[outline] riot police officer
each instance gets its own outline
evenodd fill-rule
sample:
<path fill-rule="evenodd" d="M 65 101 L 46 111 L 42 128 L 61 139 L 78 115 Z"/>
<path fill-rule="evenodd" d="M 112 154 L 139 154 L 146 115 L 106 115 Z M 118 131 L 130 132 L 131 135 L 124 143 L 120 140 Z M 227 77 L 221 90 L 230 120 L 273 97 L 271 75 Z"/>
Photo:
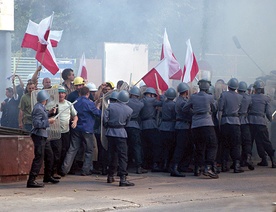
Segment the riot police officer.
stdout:
<path fill-rule="evenodd" d="M 130 98 L 128 103 L 126 104 L 133 110 L 130 121 L 128 123 L 125 128 L 127 132 L 128 138 L 127 138 L 129 150 L 130 154 L 129 155 L 133 157 L 135 162 L 136 169 L 136 173 L 138 174 L 147 173 L 146 169 L 142 168 L 142 152 L 141 135 L 141 131 L 139 123 L 140 122 L 140 118 L 139 114 L 144 105 L 139 99 L 141 92 L 139 88 L 135 86 L 130 89 L 129 94 L 130 92 Z"/>
<path fill-rule="evenodd" d="M 144 95 L 144 96 L 141 100 L 141 101 L 144 105 L 140 113 L 141 122 L 142 136 L 142 145 L 144 160 L 144 164 L 145 168 L 147 168 L 152 165 L 152 172 L 161 172 L 162 168 L 160 167 L 161 157 L 161 143 L 159 137 L 159 132 L 156 119 L 156 115 L 157 111 L 155 107 L 162 106 L 162 101 L 157 100 L 157 94 L 154 88 L 150 87 L 145 90 Z"/>
<path fill-rule="evenodd" d="M 250 129 L 248 119 L 248 110 L 251 103 L 251 96 L 246 93 L 247 89 L 247 85 L 245 82 L 241 81 L 238 86 L 238 93 L 243 96 L 240 109 L 239 111 L 239 115 L 241 126 L 240 125 L 241 135 L 241 140 L 242 148 L 241 161 L 245 164 L 243 165 L 247 165 L 250 170 L 254 170 L 254 168 L 252 160 L 252 146 Z"/>
<path fill-rule="evenodd" d="M 191 108 L 193 112 L 192 121 L 192 133 L 194 141 L 195 147 L 195 168 L 194 175 L 197 176 L 201 175 L 201 167 L 204 166 L 203 175 L 215 179 L 219 177 L 216 173 L 213 172 L 213 168 L 216 156 L 217 148 L 217 141 L 216 134 L 214 128 L 214 124 L 212 118 L 212 112 L 216 111 L 216 107 L 214 99 L 212 95 L 207 94 L 208 90 L 210 86 L 211 82 L 205 79 L 201 79 L 198 83 L 200 92 L 191 96 L 188 101 L 183 108 L 183 112 L 189 112 Z"/>
<path fill-rule="evenodd" d="M 191 139 L 191 130 L 190 130 L 192 114 L 190 111 L 185 113 L 182 110 L 183 106 L 187 103 L 188 99 L 188 96 L 190 88 L 187 83 L 182 82 L 178 85 L 177 90 L 179 94 L 179 95 L 176 100 L 175 106 L 176 118 L 175 131 L 176 129 L 176 144 L 172 160 L 171 175 L 171 176 L 178 177 L 185 177 L 185 175 L 181 173 L 178 169 L 179 163 L 180 163 L 182 159 L 187 167 L 188 167 L 191 161 L 194 148 Z"/>
<path fill-rule="evenodd" d="M 229 153 L 234 163 L 234 173 L 239 173 L 243 172 L 240 166 L 240 148 L 241 144 L 240 121 L 238 113 L 240 109 L 241 102 L 243 97 L 239 94 L 234 91 L 238 88 L 238 80 L 235 78 L 231 78 L 228 82 L 228 90 L 222 93 L 218 103 L 219 117 L 220 124 L 223 141 L 222 151 L 223 163 L 223 170 L 227 165 Z"/>
<path fill-rule="evenodd" d="M 107 129 L 106 134 L 108 141 L 109 165 L 108 175 L 107 179 L 107 183 L 114 183 L 114 174 L 118 168 L 118 174 L 120 177 L 120 181 L 119 186 L 134 186 L 134 183 L 129 182 L 126 178 L 128 174 L 127 169 L 128 156 L 127 155 L 127 133 L 124 127 L 126 126 L 130 119 L 133 111 L 130 107 L 125 104 L 129 101 L 129 95 L 127 91 L 123 90 L 119 92 L 117 98 L 117 102 L 110 104 L 104 113 L 103 122 L 104 120 L 104 125 Z"/>
<path fill-rule="evenodd" d="M 162 105 L 162 109 L 161 122 L 159 127 L 160 133 L 160 138 L 162 147 L 161 156 L 162 154 L 162 159 L 163 171 L 165 172 L 169 172 L 169 166 L 173 153 L 175 145 L 175 123 L 176 119 L 175 104 L 174 100 L 176 96 L 176 92 L 174 88 L 168 88 L 165 93 L 166 100 L 164 101 Z"/>
<path fill-rule="evenodd" d="M 265 84 L 262 80 L 258 80 L 254 83 L 253 87 L 256 93 L 252 95 L 252 103 L 249 110 L 248 117 L 249 122 L 250 126 L 251 136 L 253 142 L 255 139 L 258 154 L 262 161 L 256 165 L 263 166 L 269 166 L 266 157 L 266 153 L 270 157 L 272 164 L 272 168 L 276 168 L 276 163 L 274 155 L 275 151 L 269 139 L 269 135 L 265 117 L 271 122 L 272 120 L 272 115 L 270 103 L 270 98 L 264 94 L 264 88 Z"/>

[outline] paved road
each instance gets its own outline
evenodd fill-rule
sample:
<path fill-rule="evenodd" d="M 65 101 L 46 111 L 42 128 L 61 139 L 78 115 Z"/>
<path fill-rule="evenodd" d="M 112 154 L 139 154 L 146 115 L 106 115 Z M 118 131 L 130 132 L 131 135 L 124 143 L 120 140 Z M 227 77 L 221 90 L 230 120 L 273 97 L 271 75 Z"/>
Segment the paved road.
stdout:
<path fill-rule="evenodd" d="M 130 173 L 129 179 L 137 185 L 133 187 L 118 187 L 118 177 L 115 183 L 111 184 L 106 184 L 106 176 L 97 175 L 87 176 L 68 175 L 57 185 L 47 184 L 44 188 L 38 189 L 26 189 L 26 182 L 20 182 L 5 184 L 0 184 L 0 211 L 68 211 L 175 211 L 247 211 L 254 212 L 261 211 L 276 212 L 276 208 L 273 204 L 276 200 L 276 170 L 269 167 L 258 167 L 253 171 L 247 171 L 241 174 L 227 173 L 221 173 L 218 180 L 195 177 L 189 172 L 185 178 L 179 178 L 171 177 L 166 173 L 150 173 L 142 175 L 138 175 Z"/>

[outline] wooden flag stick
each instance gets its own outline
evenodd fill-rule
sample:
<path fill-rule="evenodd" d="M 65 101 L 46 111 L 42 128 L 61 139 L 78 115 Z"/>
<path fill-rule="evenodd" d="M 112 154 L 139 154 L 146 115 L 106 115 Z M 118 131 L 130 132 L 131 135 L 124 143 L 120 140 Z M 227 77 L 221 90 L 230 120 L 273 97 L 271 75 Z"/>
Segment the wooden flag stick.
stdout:
<path fill-rule="evenodd" d="M 159 92 L 160 91 L 159 84 L 156 72 L 155 74 L 155 78 L 158 91 Z"/>
<path fill-rule="evenodd" d="M 15 76 L 18 66 L 20 60 L 22 55 L 22 47 L 20 50 L 18 59 L 15 65 L 15 67 L 14 71 L 13 76 Z"/>

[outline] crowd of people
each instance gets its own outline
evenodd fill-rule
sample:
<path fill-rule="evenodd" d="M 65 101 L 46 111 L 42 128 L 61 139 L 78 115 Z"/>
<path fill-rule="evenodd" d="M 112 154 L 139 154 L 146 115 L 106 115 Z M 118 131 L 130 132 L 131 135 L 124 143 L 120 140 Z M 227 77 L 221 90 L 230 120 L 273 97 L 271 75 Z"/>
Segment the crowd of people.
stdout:
<path fill-rule="evenodd" d="M 34 150 L 35 156 L 33 160 L 27 183 L 28 188 L 43 188 L 44 184 L 36 181 L 44 160 L 45 165 L 43 183 L 56 183 L 68 174 L 75 174 L 79 172 L 82 176 L 97 174 L 107 175 L 107 184 L 115 181 L 114 174 L 120 176 L 119 186 L 135 186 L 127 178 L 129 168 L 134 166 L 136 174 L 144 174 L 149 171 L 170 173 L 171 177 L 185 177 L 185 173 L 191 172 L 195 176 L 203 175 L 208 178 L 218 179 L 220 172 L 228 172 L 232 168 L 234 173 L 243 173 L 246 166 L 250 171 L 255 169 L 252 159 L 252 148 L 255 141 L 258 155 L 261 159 L 257 166 L 268 166 L 267 155 L 271 159 L 271 168 L 276 168 L 275 151 L 269 138 L 267 120 L 272 121 L 271 99 L 264 93 L 265 84 L 262 80 L 258 80 L 252 85 L 248 86 L 245 82 L 232 78 L 226 83 L 222 80 L 218 80 L 213 87 L 208 79 L 202 79 L 198 81 L 198 90 L 194 91 L 189 84 L 182 82 L 178 84 L 177 89 L 169 88 L 163 94 L 160 90 L 149 87 L 122 86 L 127 83 L 120 80 L 115 88 L 113 82 L 104 82 L 97 88 L 95 84 L 80 77 L 75 77 L 73 69 L 64 69 L 62 73 L 63 82 L 59 85 L 51 85 L 51 79 L 45 77 L 42 82 L 42 88 L 37 95 L 37 102 L 31 110 L 31 92 L 38 89 L 37 80 L 41 66 L 39 66 L 27 83 L 25 90 L 20 76 L 14 75 L 12 79 L 13 86 L 6 89 L 7 98 L 1 104 L 2 117 L 1 126 L 13 128 L 18 128 L 29 131 L 34 144 Z M 47 128 L 56 121 L 57 108 L 62 111 L 59 115 L 61 138 L 53 140 L 48 139 Z M 46 89 L 58 89 L 59 97 L 59 105 L 48 111 L 44 108 L 50 96 Z M 20 83 L 17 87 L 14 81 L 17 77 Z M 102 102 L 106 100 L 109 104 L 105 108 Z"/>

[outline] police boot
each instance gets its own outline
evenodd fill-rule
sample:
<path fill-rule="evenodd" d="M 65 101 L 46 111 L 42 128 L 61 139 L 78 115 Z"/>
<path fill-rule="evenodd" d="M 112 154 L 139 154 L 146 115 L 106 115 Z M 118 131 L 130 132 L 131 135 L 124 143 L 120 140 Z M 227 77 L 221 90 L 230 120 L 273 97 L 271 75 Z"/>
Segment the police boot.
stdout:
<path fill-rule="evenodd" d="M 215 174 L 219 174 L 220 173 L 220 169 L 218 167 L 216 161 L 212 166 L 212 170 Z"/>
<path fill-rule="evenodd" d="M 258 166 L 268 166 L 268 163 L 266 157 L 263 157 L 261 161 L 262 162 L 257 163 Z"/>
<path fill-rule="evenodd" d="M 246 164 L 249 170 L 254 170 L 254 166 L 252 160 L 252 158 L 250 154 L 247 155 Z"/>
<path fill-rule="evenodd" d="M 194 176 L 200 176 L 202 171 L 201 168 L 202 167 L 196 166 L 195 165 L 194 172 Z"/>
<path fill-rule="evenodd" d="M 234 163 L 234 173 L 240 173 L 244 172 L 244 169 L 243 171 L 240 165 L 240 161 L 238 160 L 237 159 Z"/>
<path fill-rule="evenodd" d="M 148 173 L 148 170 L 144 169 L 140 166 L 141 167 L 137 167 L 136 172 L 136 174 L 139 174 Z"/>
<path fill-rule="evenodd" d="M 151 172 L 162 172 L 163 170 L 159 167 L 158 163 L 154 163 L 152 168 Z"/>
<path fill-rule="evenodd" d="M 212 166 L 210 165 L 206 165 L 204 169 L 203 175 L 211 178 L 216 179 L 220 177 L 215 173 L 212 171 Z"/>
<path fill-rule="evenodd" d="M 227 164 L 227 161 L 223 161 L 222 166 L 222 172 L 228 172 L 229 170 L 229 168 Z"/>
<path fill-rule="evenodd" d="M 272 168 L 276 168 L 276 160 L 274 155 L 272 156 L 270 156 L 271 161 L 272 165 Z"/>
<path fill-rule="evenodd" d="M 121 177 L 120 175 L 120 181 L 119 186 L 134 186 L 135 184 L 130 182 L 126 180 L 126 175 L 122 175 Z"/>
<path fill-rule="evenodd" d="M 169 173 L 170 172 L 169 169 L 169 164 L 167 160 L 165 160 L 163 166 L 163 172 Z"/>
<path fill-rule="evenodd" d="M 179 172 L 178 169 L 178 164 L 173 164 L 171 171 L 171 172 L 170 176 L 177 177 L 185 177 L 185 175 Z"/>
<path fill-rule="evenodd" d="M 51 183 L 55 184 L 61 182 L 59 180 L 52 177 L 53 176 L 49 176 L 45 177 L 45 175 L 43 181 L 45 183 Z"/>
<path fill-rule="evenodd" d="M 37 177 L 33 176 L 30 175 L 28 180 L 27 183 L 27 188 L 39 188 L 44 187 L 44 184 L 43 183 L 39 183 L 35 181 L 35 178 Z"/>
<path fill-rule="evenodd" d="M 107 183 L 111 183 L 115 182 L 114 176 L 112 175 L 108 175 L 107 178 Z"/>

